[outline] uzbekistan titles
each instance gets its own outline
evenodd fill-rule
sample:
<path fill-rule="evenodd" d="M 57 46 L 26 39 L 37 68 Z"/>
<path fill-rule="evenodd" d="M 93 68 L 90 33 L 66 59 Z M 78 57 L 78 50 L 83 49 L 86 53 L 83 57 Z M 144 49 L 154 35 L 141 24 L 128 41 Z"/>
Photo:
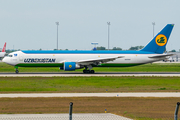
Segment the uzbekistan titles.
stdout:
<path fill-rule="evenodd" d="M 40 59 L 42 58 L 28 58 L 23 60 L 25 61 L 23 62 L 28 63 L 54 63 L 56 59 L 46 58 Z"/>

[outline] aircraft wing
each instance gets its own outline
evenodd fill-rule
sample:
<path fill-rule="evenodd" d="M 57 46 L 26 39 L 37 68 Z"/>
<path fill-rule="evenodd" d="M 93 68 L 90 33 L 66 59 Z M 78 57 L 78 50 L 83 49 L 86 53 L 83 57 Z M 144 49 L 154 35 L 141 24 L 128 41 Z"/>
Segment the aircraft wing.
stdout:
<path fill-rule="evenodd" d="M 75 63 L 77 63 L 83 65 L 93 65 L 91 64 L 98 65 L 99 63 L 103 63 L 115 60 L 119 58 L 123 58 L 125 56 L 115 56 L 117 57 L 112 57 L 100 58 L 94 59 L 80 60 Z"/>
<path fill-rule="evenodd" d="M 163 54 L 161 55 L 149 56 L 149 58 L 163 58 L 169 56 L 173 56 L 175 54 Z"/>

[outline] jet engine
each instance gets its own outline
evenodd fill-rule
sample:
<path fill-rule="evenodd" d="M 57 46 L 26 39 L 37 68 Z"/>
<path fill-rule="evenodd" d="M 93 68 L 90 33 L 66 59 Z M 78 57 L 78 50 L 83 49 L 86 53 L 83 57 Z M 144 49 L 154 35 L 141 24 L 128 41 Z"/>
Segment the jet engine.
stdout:
<path fill-rule="evenodd" d="M 59 68 L 61 69 L 60 70 L 70 71 L 74 71 L 75 69 L 79 69 L 84 68 L 84 66 L 77 64 L 75 63 L 77 62 L 64 62 L 64 66 Z"/>

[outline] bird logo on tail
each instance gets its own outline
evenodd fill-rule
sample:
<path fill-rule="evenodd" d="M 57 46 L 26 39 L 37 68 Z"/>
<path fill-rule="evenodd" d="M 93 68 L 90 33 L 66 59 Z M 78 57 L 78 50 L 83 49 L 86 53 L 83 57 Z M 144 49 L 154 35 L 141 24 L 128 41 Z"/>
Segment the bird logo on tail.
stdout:
<path fill-rule="evenodd" d="M 161 34 L 159 34 L 156 38 L 155 40 L 157 45 L 159 46 L 163 46 L 166 45 L 167 41 L 167 37 L 165 35 Z"/>

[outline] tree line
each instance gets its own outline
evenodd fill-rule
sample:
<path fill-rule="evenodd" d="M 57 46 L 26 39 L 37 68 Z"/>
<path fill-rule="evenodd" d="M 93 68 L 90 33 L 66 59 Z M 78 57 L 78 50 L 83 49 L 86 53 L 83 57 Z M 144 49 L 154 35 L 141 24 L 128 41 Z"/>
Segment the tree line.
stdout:
<path fill-rule="evenodd" d="M 143 48 L 145 46 L 137 46 L 133 47 L 133 46 L 128 49 L 129 50 L 139 50 Z M 102 47 L 96 47 L 96 50 L 107 50 L 106 47 L 100 46 Z M 122 50 L 122 48 L 118 47 L 113 47 L 113 48 L 109 50 Z"/>

